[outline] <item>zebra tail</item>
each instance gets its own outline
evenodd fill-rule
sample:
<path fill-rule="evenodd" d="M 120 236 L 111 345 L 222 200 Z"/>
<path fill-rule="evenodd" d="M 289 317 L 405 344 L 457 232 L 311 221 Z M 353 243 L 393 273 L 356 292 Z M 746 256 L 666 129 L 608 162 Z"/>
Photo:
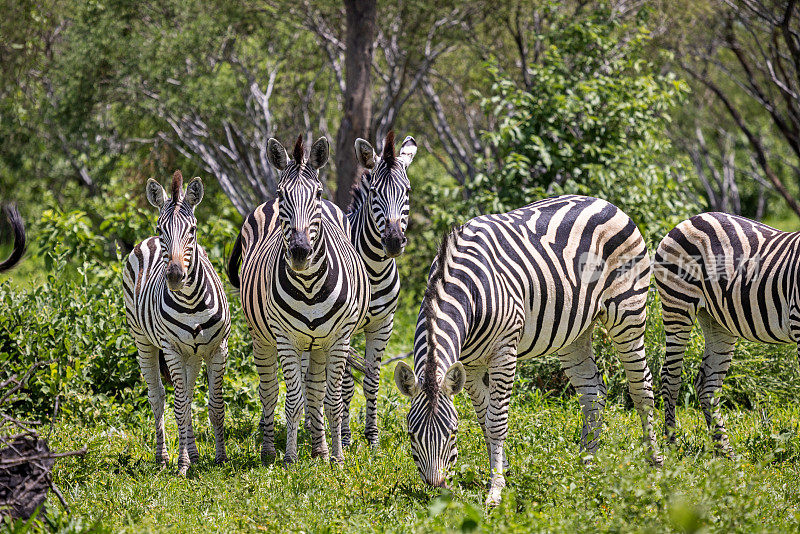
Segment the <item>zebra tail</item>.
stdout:
<path fill-rule="evenodd" d="M 366 363 L 363 357 L 354 349 L 351 346 L 347 359 L 347 364 L 351 367 L 361 372 L 362 373 L 366 373 Z"/>
<path fill-rule="evenodd" d="M 14 247 L 10 256 L 0 264 L 0 272 L 7 271 L 16 265 L 20 260 L 25 252 L 26 244 L 26 235 L 23 221 L 15 205 L 13 204 L 4 204 L 2 210 L 10 224 L 14 233 Z"/>
<path fill-rule="evenodd" d="M 166 384 L 170 386 L 174 386 L 169 369 L 164 356 L 163 350 L 159 350 L 159 365 L 161 374 L 163 379 Z"/>
<path fill-rule="evenodd" d="M 227 266 L 227 273 L 230 281 L 234 288 L 239 289 L 240 287 L 239 268 L 241 263 L 242 247 L 242 235 L 240 231 L 238 235 L 233 247 Z"/>

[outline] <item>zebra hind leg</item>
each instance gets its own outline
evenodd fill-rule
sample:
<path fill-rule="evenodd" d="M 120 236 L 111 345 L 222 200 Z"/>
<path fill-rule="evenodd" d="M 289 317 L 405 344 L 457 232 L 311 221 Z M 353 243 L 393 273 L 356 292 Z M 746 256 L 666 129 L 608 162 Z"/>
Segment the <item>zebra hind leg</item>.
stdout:
<path fill-rule="evenodd" d="M 345 369 L 342 384 L 342 413 L 341 434 L 342 446 L 345 448 L 351 444 L 352 436 L 350 425 L 350 406 L 355 390 L 355 380 L 353 375 L 351 366 L 348 364 Z"/>
<path fill-rule="evenodd" d="M 720 411 L 718 393 L 728 370 L 734 350 L 737 338 L 728 331 L 706 312 L 702 311 L 698 316 L 698 320 L 703 331 L 705 339 L 705 353 L 695 383 L 697 393 L 708 426 L 712 434 L 716 449 L 727 456 L 733 455 L 724 425 L 724 421 Z"/>
<path fill-rule="evenodd" d="M 662 292 L 662 311 L 666 345 L 665 356 L 661 371 L 661 387 L 660 392 L 663 403 L 665 420 L 664 433 L 666 440 L 671 443 L 675 443 L 676 420 L 675 411 L 678 397 L 682 382 L 683 362 L 687 345 L 690 339 L 695 316 L 693 310 L 686 304 L 677 302 L 668 295 Z"/>
<path fill-rule="evenodd" d="M 653 425 L 654 409 L 654 400 L 652 375 L 647 362 L 644 339 L 646 323 L 646 290 L 642 297 L 638 313 L 628 310 L 616 324 L 610 325 L 606 323 L 611 340 L 617 351 L 624 368 L 632 401 L 640 417 L 643 433 L 642 441 L 648 450 L 648 460 L 652 465 L 661 466 L 664 458 L 658 452 Z"/>
<path fill-rule="evenodd" d="M 215 463 L 220 464 L 227 461 L 227 457 L 225 447 L 224 424 L 224 402 L 222 396 L 222 385 L 227 359 L 227 342 L 223 342 L 220 346 L 207 361 L 207 374 L 209 390 L 208 407 L 209 417 L 209 421 L 213 429 L 215 438 Z"/>
<path fill-rule="evenodd" d="M 163 467 L 170 461 L 166 445 L 165 436 L 164 411 L 165 407 L 165 390 L 161 378 L 159 362 L 159 348 L 148 343 L 137 341 L 136 345 L 138 350 L 138 363 L 148 388 L 148 399 L 155 418 L 155 429 L 156 437 L 155 454 L 156 462 Z"/>
<path fill-rule="evenodd" d="M 598 446 L 602 424 L 602 413 L 604 409 L 606 388 L 601 375 L 594 359 L 592 344 L 593 323 L 570 345 L 558 352 L 561 366 L 577 393 L 583 414 L 583 426 L 581 436 L 581 449 L 586 451 L 590 455 L 594 455 Z"/>

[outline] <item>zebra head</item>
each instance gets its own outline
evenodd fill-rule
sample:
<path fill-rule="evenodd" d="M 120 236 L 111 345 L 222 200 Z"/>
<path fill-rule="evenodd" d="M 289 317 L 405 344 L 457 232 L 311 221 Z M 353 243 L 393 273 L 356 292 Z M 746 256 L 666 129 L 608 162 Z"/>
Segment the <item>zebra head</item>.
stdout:
<path fill-rule="evenodd" d="M 368 176 L 369 186 L 367 201 L 371 215 L 380 235 L 381 243 L 387 257 L 392 258 L 401 255 L 407 242 L 405 232 L 408 224 L 410 183 L 407 173 L 407 168 L 411 163 L 417 150 L 417 145 L 412 136 L 406 137 L 401 146 L 399 154 L 395 154 L 394 139 L 394 132 L 389 132 L 385 140 L 381 158 L 377 157 L 372 146 L 365 139 L 358 138 L 355 142 L 355 149 L 359 162 L 370 171 Z"/>
<path fill-rule="evenodd" d="M 196 232 L 197 222 L 194 213 L 195 208 L 203 198 L 204 190 L 201 178 L 196 177 L 191 180 L 184 194 L 182 190 L 183 179 L 180 171 L 174 171 L 171 188 L 172 197 L 168 199 L 166 191 L 155 179 L 149 179 L 146 188 L 146 195 L 149 202 L 160 210 L 156 230 L 160 242 L 163 261 L 166 265 L 165 275 L 168 289 L 172 291 L 180 291 L 184 286 L 196 258 L 195 251 L 197 244 Z"/>
<path fill-rule="evenodd" d="M 302 136 L 298 136 L 293 152 L 293 159 L 289 160 L 286 150 L 276 139 L 270 138 L 267 145 L 267 153 L 270 163 L 281 172 L 276 196 L 278 201 L 278 211 L 287 263 L 294 271 L 303 271 L 309 268 L 312 256 L 320 231 L 322 211 L 322 185 L 318 178 L 318 170 L 328 161 L 329 149 L 327 138 L 321 137 L 312 145 L 308 160 L 305 160 Z"/>
<path fill-rule="evenodd" d="M 437 378 L 436 365 L 432 365 L 433 372 L 426 372 L 420 381 L 409 365 L 402 361 L 396 366 L 394 376 L 396 385 L 402 394 L 411 398 L 411 405 L 407 418 L 408 432 L 410 437 L 412 457 L 424 481 L 433 486 L 444 487 L 446 478 L 458 458 L 457 441 L 458 417 L 453 398 L 463 387 L 465 382 L 465 371 L 463 365 L 457 361 L 447 370 L 442 379 Z"/>

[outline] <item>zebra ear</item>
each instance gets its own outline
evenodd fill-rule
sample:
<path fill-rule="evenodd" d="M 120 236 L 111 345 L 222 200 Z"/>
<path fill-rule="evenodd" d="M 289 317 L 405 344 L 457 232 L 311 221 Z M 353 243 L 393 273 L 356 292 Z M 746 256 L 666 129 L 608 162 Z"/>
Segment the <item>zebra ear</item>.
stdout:
<path fill-rule="evenodd" d="M 319 169 L 327 163 L 329 156 L 329 145 L 327 140 L 325 137 L 321 137 L 312 145 L 309 156 L 308 163 L 313 169 Z"/>
<path fill-rule="evenodd" d="M 147 183 L 146 188 L 146 196 L 150 204 L 159 209 L 163 206 L 166 201 L 166 193 L 162 186 L 154 179 L 150 178 Z"/>
<path fill-rule="evenodd" d="M 407 136 L 403 142 L 400 149 L 399 153 L 396 158 L 398 160 L 407 168 L 411 163 L 417 151 L 417 144 L 412 136 Z"/>
<path fill-rule="evenodd" d="M 401 394 L 402 394 L 408 397 L 414 397 L 420 390 L 419 384 L 413 371 L 409 365 L 402 361 L 400 361 L 395 368 L 394 377 L 395 383 Z"/>
<path fill-rule="evenodd" d="M 454 396 L 462 390 L 466 380 L 466 375 L 464 367 L 461 362 L 457 361 L 449 368 L 445 375 L 442 387 L 444 393 L 450 396 Z"/>
<path fill-rule="evenodd" d="M 186 193 L 184 197 L 185 201 L 187 202 L 193 207 L 199 204 L 203 198 L 204 192 L 204 187 L 200 177 L 195 177 L 190 182 L 187 187 Z"/>
<path fill-rule="evenodd" d="M 374 168 L 377 159 L 373 148 L 365 139 L 357 138 L 354 145 L 357 158 L 360 164 L 364 167 L 368 169 Z"/>
<path fill-rule="evenodd" d="M 284 147 L 274 138 L 269 138 L 267 145 L 267 157 L 269 161 L 274 167 L 280 171 L 286 168 L 288 161 L 288 155 Z"/>

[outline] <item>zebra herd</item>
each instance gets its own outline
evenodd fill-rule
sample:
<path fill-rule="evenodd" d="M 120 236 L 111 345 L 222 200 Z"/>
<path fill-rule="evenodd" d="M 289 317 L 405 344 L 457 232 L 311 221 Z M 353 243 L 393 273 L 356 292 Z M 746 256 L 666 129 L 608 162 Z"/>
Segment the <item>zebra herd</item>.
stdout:
<path fill-rule="evenodd" d="M 431 267 L 414 334 L 413 367 L 399 361 L 394 373 L 395 385 L 410 401 L 407 423 L 413 459 L 425 483 L 442 487 L 457 458 L 458 415 L 452 398 L 463 389 L 467 390 L 485 438 L 491 474 L 487 504 L 499 503 L 508 464 L 504 444 L 508 431 L 508 411 L 518 361 L 555 353 L 577 393 L 583 414 L 581 448 L 592 455 L 600 437 L 606 388 L 591 348 L 594 325 L 602 324 L 619 355 L 642 426 L 648 461 L 661 465 L 653 428 L 654 396 L 644 343 L 648 291 L 652 274 L 662 301 L 667 355 L 661 372 L 666 436 L 674 438 L 675 408 L 686 344 L 696 319 L 706 336 L 706 349 L 695 386 L 707 421 L 719 450 L 731 453 L 716 396 L 728 368 L 736 338 L 780 344 L 800 341 L 800 233 L 785 233 L 739 217 L 716 213 L 699 215 L 681 223 L 662 240 L 652 260 L 635 222 L 614 205 L 596 198 L 568 195 L 541 200 L 507 213 L 478 216 L 445 235 Z M 407 172 L 418 147 L 408 136 L 397 150 L 390 132 L 379 156 L 368 142 L 358 138 L 354 150 L 365 171 L 355 185 L 347 214 L 323 198 L 319 172 L 330 156 L 326 138 L 317 139 L 307 154 L 299 136 L 290 155 L 274 137 L 266 146 L 267 159 L 280 175 L 276 198 L 259 206 L 246 217 L 228 262 L 227 275 L 238 292 L 252 340 L 262 406 L 262 462 L 275 457 L 275 413 L 278 397 L 278 363 L 286 384 L 286 463 L 298 460 L 298 429 L 304 413 L 312 442 L 312 454 L 341 464 L 350 436 L 349 406 L 355 385 L 348 367 L 351 340 L 358 331 L 366 336 L 364 392 L 366 407 L 365 438 L 373 446 L 378 444 L 377 401 L 380 363 L 391 333 L 400 285 L 395 258 L 405 249 L 411 185 Z M 196 177 L 183 190 L 181 172 L 174 173 L 170 197 L 154 179 L 147 183 L 147 198 L 159 211 L 156 234 L 136 246 L 128 258 L 123 278 L 126 312 L 156 422 L 156 459 L 166 464 L 163 372 L 175 387 L 175 414 L 179 430 L 178 472 L 182 474 L 198 459 L 190 411 L 193 388 L 203 359 L 208 366 L 209 416 L 215 435 L 217 463 L 225 461 L 224 412 L 221 391 L 231 319 L 222 283 L 197 240 L 194 210 L 203 197 L 203 183 Z M 331 448 L 326 440 L 324 418 L 330 431 Z"/>

